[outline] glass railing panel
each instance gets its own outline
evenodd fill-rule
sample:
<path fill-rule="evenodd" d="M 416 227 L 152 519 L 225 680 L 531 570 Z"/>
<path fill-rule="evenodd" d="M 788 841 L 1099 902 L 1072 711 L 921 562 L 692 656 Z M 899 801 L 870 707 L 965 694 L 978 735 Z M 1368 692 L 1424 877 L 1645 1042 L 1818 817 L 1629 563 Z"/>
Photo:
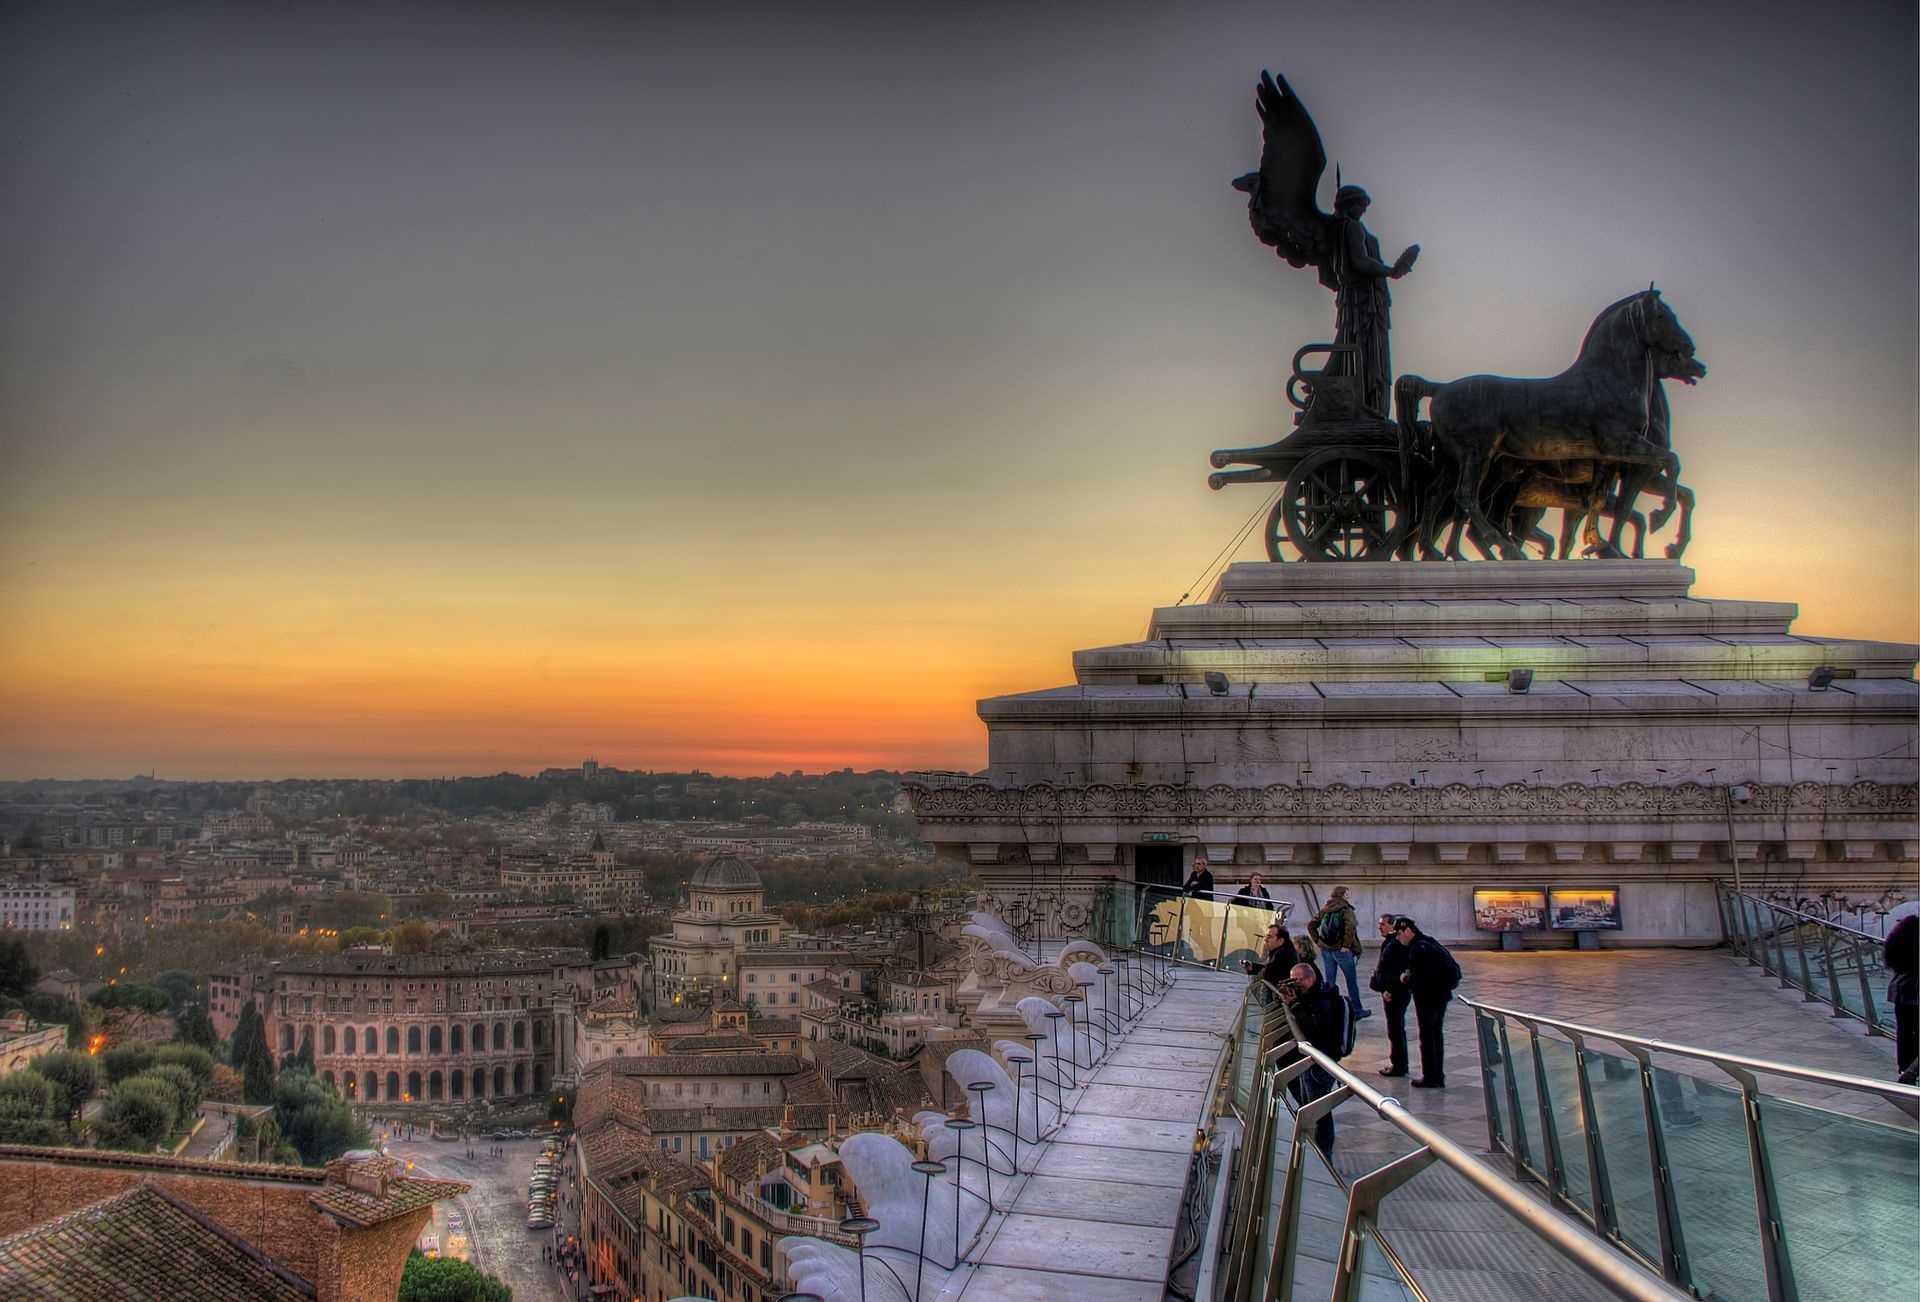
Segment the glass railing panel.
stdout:
<path fill-rule="evenodd" d="M 1255 991 L 1242 1005 L 1240 1023 L 1236 1031 L 1234 1057 L 1228 1076 L 1231 1099 L 1235 1112 L 1243 1118 L 1249 1115 L 1257 1095 L 1260 1076 L 1260 1044 L 1268 1010 Z"/>
<path fill-rule="evenodd" d="M 1508 1118 L 1512 1130 L 1508 1141 L 1517 1145 L 1519 1153 L 1535 1173 L 1545 1177 L 1546 1159 L 1539 1123 L 1538 1099 L 1533 1056 L 1533 1033 L 1524 1025 L 1510 1022 L 1505 1029 L 1507 1046 L 1513 1059 L 1510 1065 L 1513 1090 L 1510 1100 L 1517 1096 L 1517 1105 Z"/>
<path fill-rule="evenodd" d="M 1480 1043 L 1485 1108 L 1488 1115 L 1491 1141 L 1494 1147 L 1512 1149 L 1512 1140 L 1507 1122 L 1507 1091 L 1506 1076 L 1509 1066 L 1501 1045 L 1499 1024 L 1490 1016 L 1475 1008 L 1474 1015 Z"/>
<path fill-rule="evenodd" d="M 1596 1123 L 1602 1137 L 1610 1194 L 1620 1237 L 1648 1263 L 1661 1262 L 1657 1199 L 1650 1160 L 1637 1062 L 1629 1056 L 1608 1052 L 1589 1045 L 1585 1058 Z"/>
<path fill-rule="evenodd" d="M 1741 1091 L 1655 1066 L 1653 1071 L 1658 1109 L 1694 1284 L 1703 1295 L 1729 1299 L 1760 1299 L 1767 1294 Z"/>
<path fill-rule="evenodd" d="M 1869 1019 L 1871 1009 L 1868 1001 L 1881 993 L 1881 983 L 1879 979 L 1878 947 L 1843 933 L 1836 933 L 1832 939 L 1834 975 L 1841 1007 L 1864 1019 Z M 1863 967 L 1868 973 L 1868 979 L 1864 984 L 1860 978 Z"/>
<path fill-rule="evenodd" d="M 1295 1298 L 1329 1298 L 1342 1248 L 1348 1197 L 1347 1189 L 1336 1178 L 1317 1147 L 1310 1142 L 1301 1146 L 1302 1160 L 1301 1202 L 1293 1273 Z"/>
<path fill-rule="evenodd" d="M 1578 1067 L 1573 1046 L 1551 1034 L 1543 1033 L 1537 1038 L 1547 1084 L 1548 1116 L 1554 1128 L 1561 1162 L 1562 1187 L 1559 1191 L 1592 1217 L 1593 1211 L 1585 1132 L 1586 1118 L 1580 1091 Z"/>
<path fill-rule="evenodd" d="M 1360 1240 L 1360 1251 L 1351 1296 L 1359 1302 L 1418 1302 L 1419 1296 L 1410 1286 L 1373 1233 L 1362 1233 Z"/>
<path fill-rule="evenodd" d="M 1236 971 L 1243 960 L 1257 960 L 1263 949 L 1265 931 L 1276 919 L 1284 918 L 1283 910 L 1183 894 L 1162 888 L 1144 888 L 1140 897 L 1139 944 L 1176 960 Z"/>
<path fill-rule="evenodd" d="M 1292 1113 L 1285 1106 L 1276 1106 L 1270 1145 L 1270 1160 L 1267 1180 L 1259 1192 L 1261 1214 L 1253 1229 L 1254 1241 L 1249 1247 L 1255 1256 L 1248 1277 L 1253 1283 L 1252 1297 L 1262 1297 L 1273 1265 L 1273 1255 L 1280 1238 L 1283 1194 L 1291 1158 L 1291 1146 L 1294 1124 Z"/>
<path fill-rule="evenodd" d="M 1762 1125 L 1793 1271 L 1801 1302 L 1887 1296 L 1889 1280 L 1920 1280 L 1920 1146 L 1910 1132 L 1843 1114 L 1766 1097 L 1761 1104 Z"/>

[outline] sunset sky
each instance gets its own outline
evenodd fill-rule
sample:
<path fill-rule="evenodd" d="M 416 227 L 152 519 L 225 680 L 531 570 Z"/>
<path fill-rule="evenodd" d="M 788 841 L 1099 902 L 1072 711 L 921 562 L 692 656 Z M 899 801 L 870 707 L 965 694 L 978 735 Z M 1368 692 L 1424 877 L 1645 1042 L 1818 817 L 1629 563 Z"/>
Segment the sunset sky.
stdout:
<path fill-rule="evenodd" d="M 986 752 L 976 698 L 1069 682 L 1073 649 L 1128 640 L 1191 587 L 1267 494 L 1205 488 L 1208 452 L 1277 438 L 1291 351 L 1332 334 L 1332 296 L 1256 242 L 1230 180 L 1259 161 L 1252 88 L 1262 66 L 1287 74 L 1347 176 L 1373 192 L 1369 225 L 1389 254 L 1419 241 L 1422 261 L 1394 290 L 1395 369 L 1431 376 L 1560 371 L 1598 309 L 1656 279 L 1711 371 L 1699 388 L 1671 386 L 1676 446 L 1695 492 L 1697 595 L 1798 601 L 1801 632 L 1919 641 L 1914 10 L 1912 3 L 1505 5 L 212 5 L 160 3 L 10 5 L 0 12 L 0 128 L 8 195 L 0 262 L 0 778 L 372 776 L 527 771 L 586 757 L 626 768 L 978 767 Z"/>

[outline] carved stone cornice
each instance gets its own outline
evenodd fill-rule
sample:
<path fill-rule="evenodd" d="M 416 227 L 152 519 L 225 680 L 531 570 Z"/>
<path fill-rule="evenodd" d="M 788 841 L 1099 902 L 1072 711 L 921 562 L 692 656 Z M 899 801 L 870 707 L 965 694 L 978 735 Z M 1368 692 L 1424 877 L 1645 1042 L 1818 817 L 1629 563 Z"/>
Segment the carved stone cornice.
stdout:
<path fill-rule="evenodd" d="M 1248 819 L 1326 822 L 1531 820 L 1606 817 L 1719 817 L 1727 809 L 1725 787 L 1689 782 L 1666 786 L 1639 783 L 1534 785 L 1520 782 L 1478 786 L 1460 783 L 1425 786 L 1397 783 L 1373 787 L 1336 783 L 1316 787 L 1141 784 L 995 786 L 983 781 L 926 786 L 910 776 L 903 784 L 912 799 L 914 818 L 925 824 L 1105 822 L 1118 823 L 1206 819 Z M 1744 783 L 1752 795 L 1732 810 L 1739 820 L 1759 815 L 1789 816 L 1912 817 L 1920 810 L 1920 785 L 1864 781 L 1832 785 L 1808 781 L 1789 784 Z"/>

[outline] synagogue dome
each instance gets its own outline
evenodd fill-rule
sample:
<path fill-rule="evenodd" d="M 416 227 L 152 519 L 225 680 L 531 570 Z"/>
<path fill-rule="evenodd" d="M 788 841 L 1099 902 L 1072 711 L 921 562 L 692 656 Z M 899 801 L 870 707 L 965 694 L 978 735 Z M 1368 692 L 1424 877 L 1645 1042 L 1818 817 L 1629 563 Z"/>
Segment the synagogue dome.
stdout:
<path fill-rule="evenodd" d="M 764 890 L 763 882 L 756 870 L 741 858 L 734 856 L 719 856 L 696 869 L 690 880 L 690 889 L 717 891 Z"/>

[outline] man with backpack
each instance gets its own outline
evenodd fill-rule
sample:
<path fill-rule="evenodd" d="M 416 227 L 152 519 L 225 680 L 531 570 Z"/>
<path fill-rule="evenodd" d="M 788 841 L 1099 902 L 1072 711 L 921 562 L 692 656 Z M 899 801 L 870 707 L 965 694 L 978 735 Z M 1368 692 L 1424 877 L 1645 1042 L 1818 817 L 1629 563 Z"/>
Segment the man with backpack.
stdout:
<path fill-rule="evenodd" d="M 1362 1002 L 1357 981 L 1357 957 L 1362 948 L 1353 905 L 1349 902 L 1347 886 L 1335 886 L 1327 904 L 1314 916 L 1309 929 L 1320 950 L 1326 985 L 1338 989 L 1339 973 L 1344 973 L 1352 1017 L 1359 1019 L 1372 1015 Z"/>
<path fill-rule="evenodd" d="M 1335 1061 L 1345 1058 L 1353 1049 L 1354 1023 L 1347 1003 L 1330 984 L 1321 982 L 1315 968 L 1303 963 L 1291 969 L 1291 980 L 1279 988 L 1295 1028 L 1306 1042 Z M 1333 1090 L 1334 1076 L 1316 1063 L 1294 1080 L 1291 1087 L 1300 1103 L 1309 1102 Z M 1336 1133 L 1331 1112 L 1315 1123 L 1315 1143 L 1329 1158 Z"/>
<path fill-rule="evenodd" d="M 1411 1082 L 1415 1088 L 1445 1088 L 1443 1021 L 1448 1004 L 1462 977 L 1456 960 L 1439 942 L 1421 932 L 1412 919 L 1403 916 L 1395 919 L 1396 940 L 1406 951 L 1404 968 L 1399 978 L 1412 997 L 1418 1028 L 1422 1075 Z"/>

